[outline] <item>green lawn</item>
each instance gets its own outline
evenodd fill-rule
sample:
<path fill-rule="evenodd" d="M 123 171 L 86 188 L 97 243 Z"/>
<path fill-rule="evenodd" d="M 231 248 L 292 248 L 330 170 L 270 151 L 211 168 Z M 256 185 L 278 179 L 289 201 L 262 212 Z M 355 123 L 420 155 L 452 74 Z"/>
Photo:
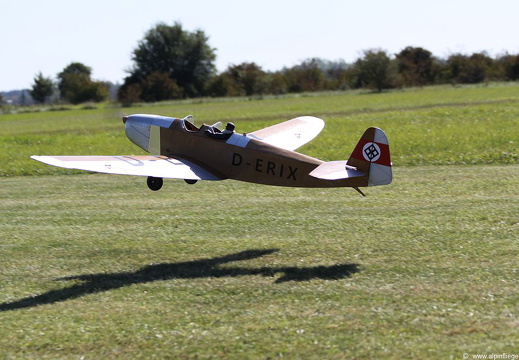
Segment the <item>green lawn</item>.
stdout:
<path fill-rule="evenodd" d="M 518 152 L 519 86 L 492 85 L 487 87 L 433 88 L 378 94 L 345 93 L 291 98 L 235 101 L 178 102 L 131 109 L 106 109 L 0 115 L 1 172 L 0 190 L 0 359 L 112 358 L 233 359 L 462 358 L 464 354 L 518 354 L 519 317 L 519 177 Z M 375 125 L 387 131 L 393 152 L 394 180 L 392 185 L 365 189 L 367 198 L 350 189 L 286 189 L 230 181 L 200 182 L 193 186 L 167 179 L 161 192 L 149 192 L 144 178 L 76 173 L 39 164 L 26 158 L 32 154 L 125 154 L 139 151 L 124 136 L 118 112 L 183 116 L 191 112 L 202 122 L 233 120 L 239 130 L 248 131 L 303 114 L 321 116 L 327 123 L 321 135 L 300 151 L 327 160 L 346 159 L 365 127 Z"/>

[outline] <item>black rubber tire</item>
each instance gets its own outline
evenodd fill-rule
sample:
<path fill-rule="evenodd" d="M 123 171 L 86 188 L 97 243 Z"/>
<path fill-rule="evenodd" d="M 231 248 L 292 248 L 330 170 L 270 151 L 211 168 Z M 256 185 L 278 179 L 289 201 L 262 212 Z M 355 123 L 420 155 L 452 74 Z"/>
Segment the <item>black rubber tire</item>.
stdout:
<path fill-rule="evenodd" d="M 162 178 L 152 177 L 150 175 L 147 179 L 147 184 L 150 190 L 157 191 L 161 189 L 163 185 L 163 180 Z"/>

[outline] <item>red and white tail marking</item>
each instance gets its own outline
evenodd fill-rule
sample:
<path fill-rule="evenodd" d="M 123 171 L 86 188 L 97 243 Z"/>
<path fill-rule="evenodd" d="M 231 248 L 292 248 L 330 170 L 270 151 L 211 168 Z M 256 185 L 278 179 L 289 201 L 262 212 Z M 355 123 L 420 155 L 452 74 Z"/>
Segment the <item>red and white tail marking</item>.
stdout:
<path fill-rule="evenodd" d="M 356 167 L 359 170 L 369 174 L 368 186 L 384 185 L 391 183 L 392 179 L 391 160 L 388 140 L 386 135 L 381 129 L 372 127 L 366 130 L 351 155 L 348 161 L 348 165 Z"/>
<path fill-rule="evenodd" d="M 351 156 L 351 157 L 361 161 L 366 161 L 370 163 L 374 163 L 380 165 L 391 166 L 389 147 L 387 143 L 372 141 L 369 139 L 364 139 L 364 138 L 359 141 Z"/>

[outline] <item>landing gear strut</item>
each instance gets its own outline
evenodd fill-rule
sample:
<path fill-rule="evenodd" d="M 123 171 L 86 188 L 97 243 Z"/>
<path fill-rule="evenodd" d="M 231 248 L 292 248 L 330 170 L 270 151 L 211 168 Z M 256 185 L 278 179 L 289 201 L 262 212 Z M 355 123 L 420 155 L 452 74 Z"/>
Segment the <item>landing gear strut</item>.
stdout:
<path fill-rule="evenodd" d="M 150 190 L 156 191 L 160 190 L 163 184 L 163 180 L 164 179 L 160 178 L 149 176 L 147 179 L 147 184 Z"/>

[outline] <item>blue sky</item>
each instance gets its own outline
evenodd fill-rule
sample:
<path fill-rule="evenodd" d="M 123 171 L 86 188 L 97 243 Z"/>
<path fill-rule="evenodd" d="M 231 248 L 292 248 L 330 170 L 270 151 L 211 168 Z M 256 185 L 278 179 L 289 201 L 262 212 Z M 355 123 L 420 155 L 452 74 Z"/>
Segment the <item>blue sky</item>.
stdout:
<path fill-rule="evenodd" d="M 29 88 L 38 72 L 54 78 L 65 66 L 75 60 L 93 68 L 93 79 L 122 82 L 132 64 L 130 55 L 146 31 L 159 22 L 171 24 L 178 20 L 189 32 L 201 28 L 209 37 L 209 44 L 216 49 L 218 71 L 224 71 L 228 65 L 254 61 L 266 70 L 277 70 L 295 65 L 308 58 L 319 57 L 330 60 L 355 61 L 364 49 L 381 48 L 393 55 L 407 46 L 422 46 L 441 58 L 459 52 L 468 54 L 485 50 L 494 56 L 507 52 L 515 54 L 519 53 L 518 26 L 519 0 L 449 0 L 426 1 L 392 0 L 351 1 L 347 0 L 269 0 L 255 1 L 233 0 L 146 0 L 103 1 L 21 0 L 0 0 L 0 32 L 1 36 L 0 75 L 0 91 Z"/>

